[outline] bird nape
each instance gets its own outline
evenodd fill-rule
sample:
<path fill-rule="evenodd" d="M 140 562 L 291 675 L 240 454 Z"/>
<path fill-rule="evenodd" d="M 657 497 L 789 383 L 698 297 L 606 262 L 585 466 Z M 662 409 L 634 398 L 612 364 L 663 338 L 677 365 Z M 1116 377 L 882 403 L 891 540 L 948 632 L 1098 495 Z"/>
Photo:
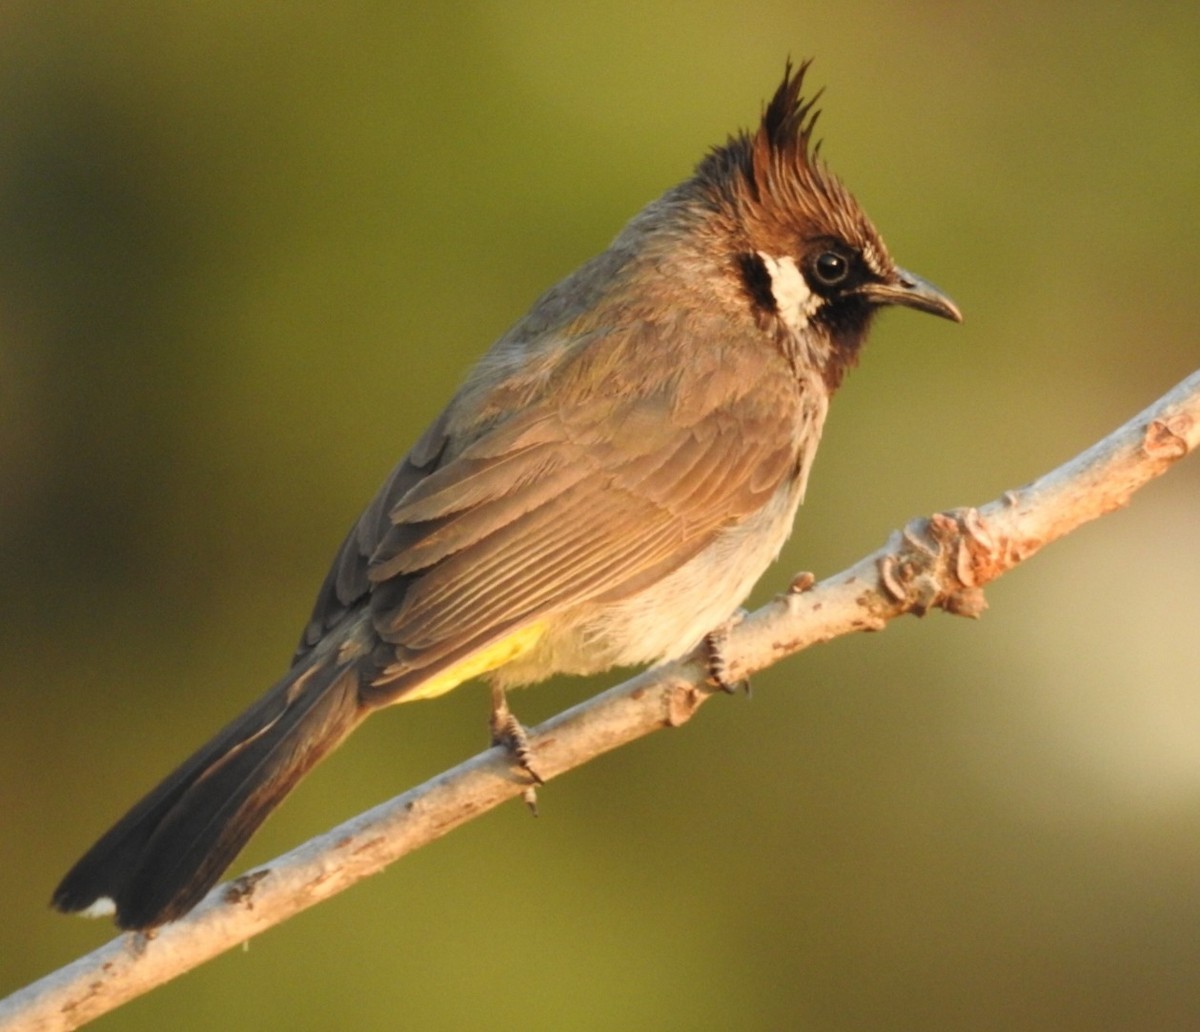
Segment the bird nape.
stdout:
<path fill-rule="evenodd" d="M 789 66 L 755 131 L 736 135 L 704 157 L 690 177 L 636 214 L 608 249 L 548 291 L 481 359 L 456 395 L 401 461 L 345 539 L 325 580 L 290 668 L 273 687 L 134 806 L 71 869 L 53 895 L 53 905 L 67 912 L 112 913 L 120 927 L 143 929 L 181 917 L 204 896 L 262 822 L 306 773 L 375 710 L 390 704 L 438 696 L 473 678 L 486 678 L 497 693 L 559 673 L 587 673 L 679 657 L 730 617 L 783 545 L 804 494 L 831 397 L 858 357 L 875 313 L 899 305 L 958 321 L 960 312 L 944 293 L 896 265 L 867 215 L 815 152 L 815 103 L 801 94 L 807 65 Z"/>

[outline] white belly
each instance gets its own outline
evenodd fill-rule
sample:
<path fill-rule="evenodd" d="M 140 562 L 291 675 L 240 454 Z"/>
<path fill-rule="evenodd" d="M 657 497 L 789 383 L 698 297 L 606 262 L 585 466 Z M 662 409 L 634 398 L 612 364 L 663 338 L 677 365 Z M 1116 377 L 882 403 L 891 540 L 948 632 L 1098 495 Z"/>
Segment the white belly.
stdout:
<path fill-rule="evenodd" d="M 530 651 L 491 675 L 497 683 L 507 686 L 543 679 L 550 670 L 578 674 L 596 673 L 614 666 L 633 666 L 675 658 L 689 652 L 704 636 L 731 617 L 787 541 L 801 497 L 802 485 L 798 480 L 780 490 L 763 510 L 743 523 L 722 533 L 712 545 L 656 584 L 629 598 L 596 608 L 596 602 L 553 619 L 550 630 Z"/>

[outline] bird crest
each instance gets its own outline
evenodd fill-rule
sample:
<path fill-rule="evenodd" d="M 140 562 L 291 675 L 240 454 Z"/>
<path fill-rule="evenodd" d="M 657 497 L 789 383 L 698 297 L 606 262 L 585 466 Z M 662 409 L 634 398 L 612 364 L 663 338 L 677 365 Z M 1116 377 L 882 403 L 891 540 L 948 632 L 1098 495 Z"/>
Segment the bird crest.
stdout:
<path fill-rule="evenodd" d="M 697 168 L 696 179 L 731 207 L 737 221 L 744 225 L 756 248 L 766 248 L 782 255 L 796 250 L 797 237 L 808 240 L 824 236 L 840 239 L 856 249 L 874 273 L 884 278 L 895 266 L 876 230 L 853 196 L 820 158 L 820 142 L 813 139 L 820 112 L 816 105 L 823 90 L 806 98 L 803 93 L 804 79 L 812 60 L 806 60 L 794 69 L 789 59 L 782 82 L 764 111 L 755 133 L 741 132 L 710 153 Z"/>

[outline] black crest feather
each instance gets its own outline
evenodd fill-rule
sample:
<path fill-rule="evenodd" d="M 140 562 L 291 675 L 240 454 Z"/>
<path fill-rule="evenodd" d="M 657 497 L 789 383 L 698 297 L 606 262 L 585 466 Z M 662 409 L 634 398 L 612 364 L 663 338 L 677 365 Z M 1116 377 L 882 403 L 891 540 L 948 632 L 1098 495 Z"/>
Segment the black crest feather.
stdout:
<path fill-rule="evenodd" d="M 813 59 L 804 60 L 794 72 L 790 59 L 786 62 L 784 79 L 764 111 L 758 131 L 754 139 L 753 150 L 755 166 L 763 170 L 772 155 L 788 158 L 792 161 L 810 167 L 818 156 L 820 143 L 812 144 L 813 132 L 821 112 L 816 106 L 824 90 L 819 90 L 806 100 L 803 95 L 804 79 Z"/>
<path fill-rule="evenodd" d="M 713 151 L 698 166 L 695 179 L 719 206 L 726 206 L 736 215 L 735 223 L 746 228 L 755 246 L 789 254 L 797 237 L 829 236 L 839 238 L 858 250 L 877 274 L 886 276 L 894 267 L 885 245 L 855 199 L 819 157 L 820 143 L 813 138 L 820 112 L 817 106 L 823 90 L 806 97 L 803 90 L 811 59 L 794 66 L 790 60 L 786 63 L 784 78 L 764 110 L 756 132 L 738 134 Z"/>

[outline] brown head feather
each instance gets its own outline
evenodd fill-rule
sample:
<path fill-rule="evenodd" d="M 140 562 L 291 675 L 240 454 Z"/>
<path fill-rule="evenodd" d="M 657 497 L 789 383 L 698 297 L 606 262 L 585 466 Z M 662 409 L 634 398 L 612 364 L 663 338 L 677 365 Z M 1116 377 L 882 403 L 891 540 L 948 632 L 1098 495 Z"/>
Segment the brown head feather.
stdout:
<path fill-rule="evenodd" d="M 838 238 L 857 250 L 874 273 L 885 278 L 895 267 L 884 243 L 856 200 L 819 157 L 820 143 L 813 140 L 813 132 L 820 113 L 815 106 L 821 91 L 806 99 L 802 94 L 803 82 L 811 61 L 806 60 L 793 70 L 789 60 L 783 81 L 764 111 L 758 130 L 752 135 L 742 132 L 709 154 L 696 169 L 696 179 L 718 203 L 729 208 L 746 233 L 748 250 L 765 250 L 773 254 L 795 254 L 801 241 L 824 237 Z"/>

